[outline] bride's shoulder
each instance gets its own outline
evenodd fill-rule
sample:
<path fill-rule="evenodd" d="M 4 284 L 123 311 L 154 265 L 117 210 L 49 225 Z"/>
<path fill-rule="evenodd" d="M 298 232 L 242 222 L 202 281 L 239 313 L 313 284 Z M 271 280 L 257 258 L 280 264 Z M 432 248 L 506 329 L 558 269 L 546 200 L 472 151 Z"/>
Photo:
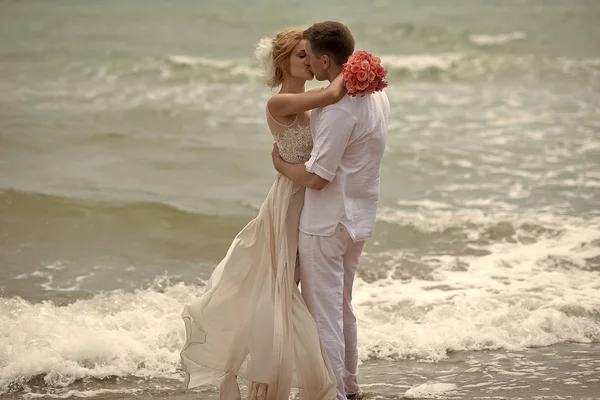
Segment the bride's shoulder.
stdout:
<path fill-rule="evenodd" d="M 276 112 L 281 105 L 286 103 L 285 96 L 286 98 L 285 93 L 276 93 L 267 100 L 266 104 L 266 108 L 271 112 L 275 111 Z"/>

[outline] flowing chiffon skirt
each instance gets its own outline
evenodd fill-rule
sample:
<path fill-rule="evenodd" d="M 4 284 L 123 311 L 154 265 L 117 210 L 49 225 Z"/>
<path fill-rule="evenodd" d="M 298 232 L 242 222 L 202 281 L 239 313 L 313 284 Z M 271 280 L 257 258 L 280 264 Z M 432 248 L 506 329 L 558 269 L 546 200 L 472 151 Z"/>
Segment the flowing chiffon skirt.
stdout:
<path fill-rule="evenodd" d="M 182 365 L 186 375 L 185 384 L 188 388 L 212 383 L 220 388 L 222 400 L 240 400 L 239 380 L 251 385 L 250 396 L 272 400 L 288 400 L 292 387 L 298 388 L 301 400 L 333 400 L 337 394 L 334 375 L 325 352 L 320 343 L 316 324 L 306 307 L 294 279 L 296 263 L 299 219 L 304 200 L 304 189 L 286 177 L 278 175 L 259 211 L 258 216 L 247 224 L 234 239 L 225 257 L 215 269 L 203 295 L 185 307 L 182 315 L 186 330 L 186 342 L 181 352 Z"/>

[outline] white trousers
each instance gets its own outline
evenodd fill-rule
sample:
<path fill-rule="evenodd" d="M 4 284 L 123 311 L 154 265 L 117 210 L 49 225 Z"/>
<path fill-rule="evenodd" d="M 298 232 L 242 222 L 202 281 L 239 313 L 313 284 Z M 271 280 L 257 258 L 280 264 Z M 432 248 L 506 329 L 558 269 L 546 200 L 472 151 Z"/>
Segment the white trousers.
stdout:
<path fill-rule="evenodd" d="M 357 329 L 355 316 L 352 309 L 352 289 L 359 258 L 365 243 L 364 241 L 354 242 L 343 225 L 339 224 L 333 236 L 317 236 L 299 232 L 300 279 L 302 296 L 318 327 L 320 338 L 329 358 L 337 380 L 338 400 L 346 400 L 346 395 L 351 395 L 359 391 L 357 379 L 358 365 Z"/>

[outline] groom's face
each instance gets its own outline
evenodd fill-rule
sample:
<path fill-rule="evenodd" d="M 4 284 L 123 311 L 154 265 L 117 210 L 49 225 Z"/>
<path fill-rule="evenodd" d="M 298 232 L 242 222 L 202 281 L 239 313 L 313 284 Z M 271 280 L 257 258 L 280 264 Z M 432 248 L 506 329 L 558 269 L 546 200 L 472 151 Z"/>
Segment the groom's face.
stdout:
<path fill-rule="evenodd" d="M 305 63 L 309 69 L 314 75 L 317 80 L 322 81 L 327 80 L 328 78 L 323 60 L 323 56 L 314 53 L 311 46 L 310 41 L 308 41 L 306 48 L 306 54 Z"/>

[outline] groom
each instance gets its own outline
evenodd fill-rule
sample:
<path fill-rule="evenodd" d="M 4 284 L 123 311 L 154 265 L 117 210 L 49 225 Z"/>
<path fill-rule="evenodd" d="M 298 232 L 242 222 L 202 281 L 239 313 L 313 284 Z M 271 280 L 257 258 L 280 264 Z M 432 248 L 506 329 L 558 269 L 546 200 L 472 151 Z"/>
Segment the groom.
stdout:
<path fill-rule="evenodd" d="M 385 145 L 390 106 L 385 92 L 378 92 L 364 97 L 346 96 L 336 104 L 312 111 L 310 120 L 313 148 L 309 161 L 304 164 L 290 164 L 281 159 L 275 145 L 273 153 L 273 163 L 277 171 L 307 188 L 304 207 L 301 215 L 299 240 L 300 274 L 302 295 L 317 324 L 321 341 L 327 353 L 337 380 L 338 400 L 355 399 L 363 397 L 357 382 L 358 366 L 357 327 L 351 304 L 353 283 L 361 253 L 366 240 L 371 236 L 374 228 L 379 190 L 380 168 Z M 328 21 L 314 24 L 303 33 L 307 43 L 307 65 L 319 81 L 332 80 L 342 72 L 342 66 L 354 51 L 354 38 L 346 26 L 337 22 Z"/>

